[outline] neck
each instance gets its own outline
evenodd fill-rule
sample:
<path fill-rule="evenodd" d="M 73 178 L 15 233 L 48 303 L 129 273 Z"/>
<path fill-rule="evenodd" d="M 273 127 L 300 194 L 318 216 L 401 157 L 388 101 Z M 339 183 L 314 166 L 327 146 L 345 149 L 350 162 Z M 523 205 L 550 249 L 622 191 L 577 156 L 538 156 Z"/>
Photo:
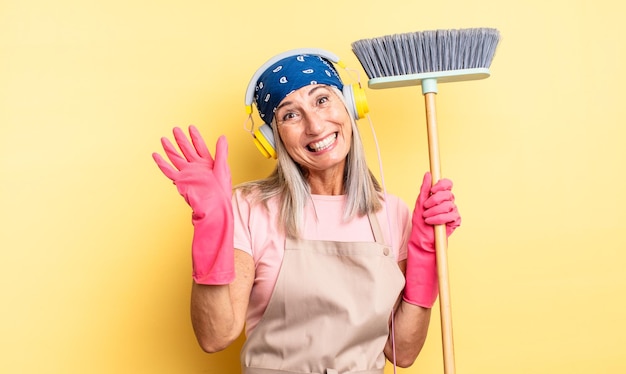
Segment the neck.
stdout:
<path fill-rule="evenodd" d="M 340 195 L 344 194 L 343 168 L 337 168 L 337 169 L 320 172 L 309 172 L 307 178 L 312 194 L 321 195 Z"/>

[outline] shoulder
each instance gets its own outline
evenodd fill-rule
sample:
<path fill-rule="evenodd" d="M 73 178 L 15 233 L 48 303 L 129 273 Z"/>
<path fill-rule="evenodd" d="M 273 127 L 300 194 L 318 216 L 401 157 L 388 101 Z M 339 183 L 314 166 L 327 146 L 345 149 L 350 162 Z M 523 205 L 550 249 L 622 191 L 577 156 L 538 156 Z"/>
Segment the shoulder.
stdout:
<path fill-rule="evenodd" d="M 267 197 L 263 195 L 258 187 L 251 186 L 253 187 L 235 188 L 232 195 L 233 209 L 243 215 L 261 215 L 264 217 L 269 217 L 271 210 L 275 212 L 278 205 L 278 197 Z"/>
<path fill-rule="evenodd" d="M 281 226 L 277 224 L 277 218 L 275 213 L 277 210 L 277 198 L 271 198 L 264 201 L 260 200 L 256 191 L 247 192 L 236 188 L 233 193 L 234 233 L 234 244 L 235 248 L 240 249 L 254 256 L 256 262 L 265 253 L 267 248 L 277 247 L 275 243 L 282 243 L 282 236 Z"/>
<path fill-rule="evenodd" d="M 409 208 L 407 204 L 401 199 L 397 196 L 392 194 L 387 193 L 386 195 L 381 195 L 381 199 L 385 207 L 391 212 L 396 212 L 400 214 L 409 214 Z"/>
<path fill-rule="evenodd" d="M 410 229 L 411 211 L 406 203 L 396 195 L 388 194 L 382 199 L 383 203 L 383 209 L 377 213 L 377 217 L 390 221 L 394 227 L 398 230 L 397 234 L 401 236 L 405 236 L 406 231 Z"/>

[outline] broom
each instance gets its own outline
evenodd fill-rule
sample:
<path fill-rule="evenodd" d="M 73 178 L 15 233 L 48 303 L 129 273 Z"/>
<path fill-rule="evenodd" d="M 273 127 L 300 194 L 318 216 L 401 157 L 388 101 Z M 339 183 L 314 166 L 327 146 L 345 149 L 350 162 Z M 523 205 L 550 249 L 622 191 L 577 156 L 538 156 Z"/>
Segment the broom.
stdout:
<path fill-rule="evenodd" d="M 375 89 L 391 88 L 421 85 L 425 101 L 430 168 L 433 185 L 441 179 L 441 165 L 439 155 L 435 99 L 438 82 L 451 82 L 482 79 L 490 75 L 489 69 L 500 37 L 498 30 L 490 28 L 473 28 L 454 30 L 437 30 L 389 35 L 376 38 L 359 40 L 351 44 L 353 51 L 369 78 L 368 87 Z M 445 225 L 434 226 L 437 268 L 440 287 L 439 296 L 444 366 L 444 374 L 455 374 L 455 368 L 447 258 L 447 238 Z"/>

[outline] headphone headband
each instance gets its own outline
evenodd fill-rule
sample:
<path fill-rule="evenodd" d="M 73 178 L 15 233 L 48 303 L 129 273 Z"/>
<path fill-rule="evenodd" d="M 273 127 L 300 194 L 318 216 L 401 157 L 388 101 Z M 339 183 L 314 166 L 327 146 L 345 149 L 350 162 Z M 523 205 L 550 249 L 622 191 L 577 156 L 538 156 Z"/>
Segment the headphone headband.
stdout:
<path fill-rule="evenodd" d="M 273 57 L 261 66 L 253 75 L 248 85 L 245 95 L 246 114 L 252 114 L 252 106 L 254 98 L 255 87 L 258 80 L 263 73 L 271 66 L 282 59 L 293 56 L 302 55 L 316 55 L 324 58 L 341 67 L 346 66 L 340 60 L 338 56 L 328 51 L 315 48 L 303 48 L 299 49 L 295 49 L 287 51 Z"/>

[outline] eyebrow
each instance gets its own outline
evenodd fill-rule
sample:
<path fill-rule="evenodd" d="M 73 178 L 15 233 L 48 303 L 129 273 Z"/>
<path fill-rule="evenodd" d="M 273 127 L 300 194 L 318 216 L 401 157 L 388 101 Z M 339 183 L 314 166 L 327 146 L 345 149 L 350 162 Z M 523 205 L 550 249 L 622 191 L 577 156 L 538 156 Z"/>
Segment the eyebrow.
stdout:
<path fill-rule="evenodd" d="M 308 93 L 307 92 L 308 96 L 312 96 L 317 90 L 322 89 L 328 89 L 328 86 L 326 85 L 321 84 L 314 86 Z M 284 100 L 276 107 L 276 111 L 277 111 L 283 107 L 289 105 L 293 103 L 290 101 L 284 101 Z"/>

